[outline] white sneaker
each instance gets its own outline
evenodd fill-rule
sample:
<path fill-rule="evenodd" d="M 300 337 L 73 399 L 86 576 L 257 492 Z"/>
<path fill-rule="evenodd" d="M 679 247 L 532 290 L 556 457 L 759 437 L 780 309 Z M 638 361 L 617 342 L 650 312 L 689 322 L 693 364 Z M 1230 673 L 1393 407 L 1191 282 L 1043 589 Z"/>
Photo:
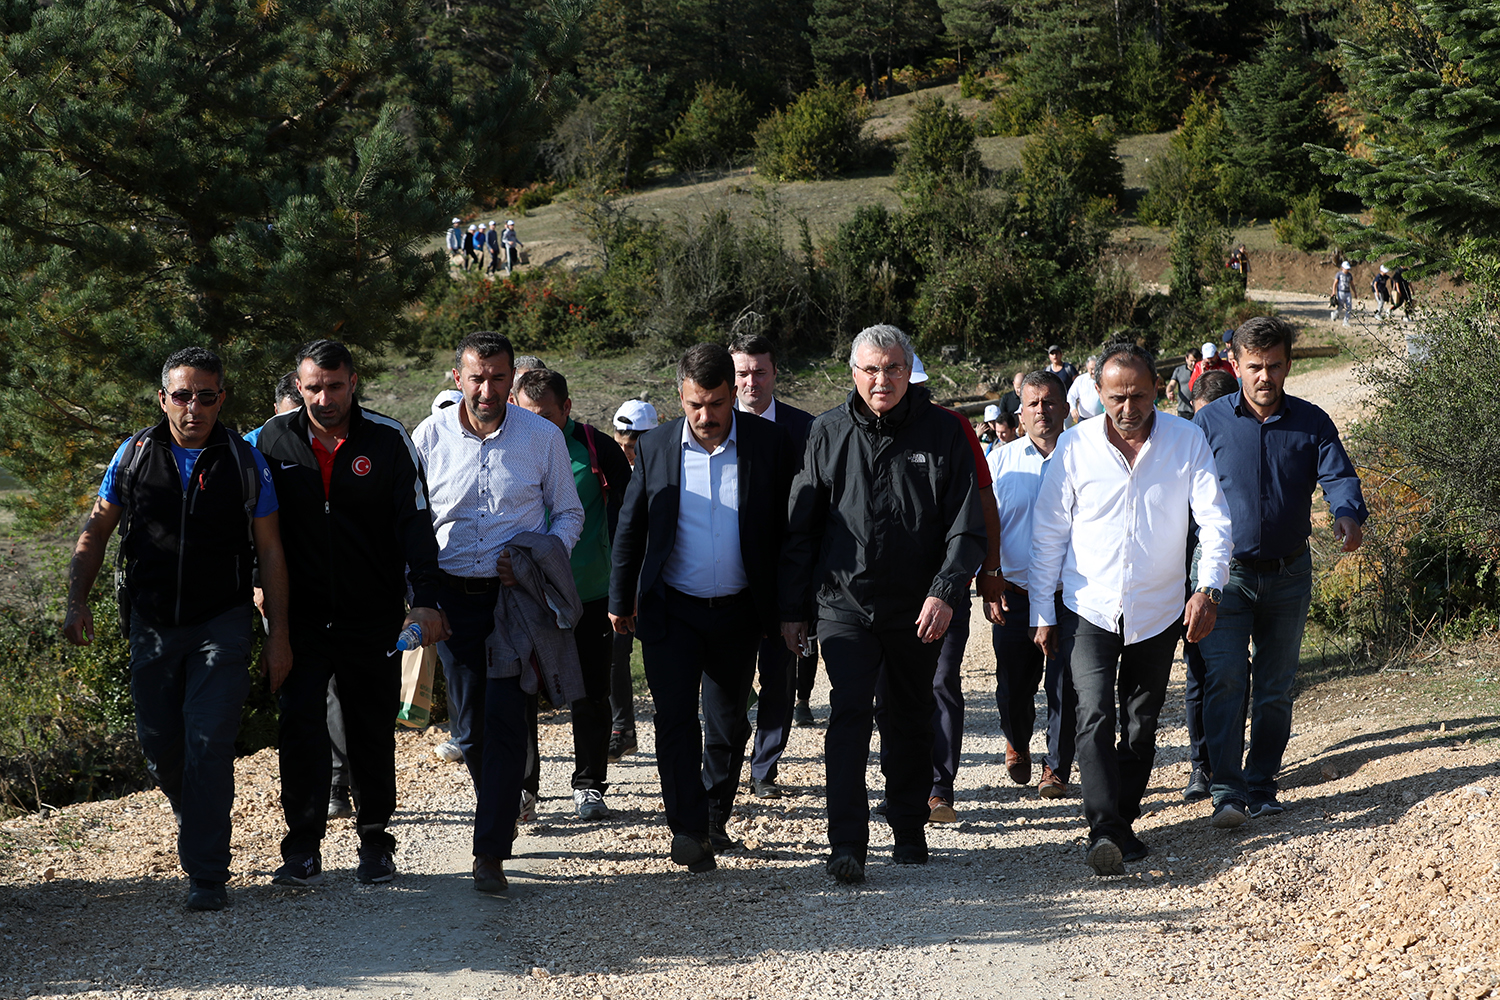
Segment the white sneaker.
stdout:
<path fill-rule="evenodd" d="M 464 758 L 463 752 L 456 742 L 450 739 L 434 748 L 434 754 L 444 761 L 453 762 L 462 762 Z"/>
<path fill-rule="evenodd" d="M 600 790 L 593 788 L 586 789 L 574 789 L 573 794 L 577 815 L 581 818 L 587 820 L 600 820 L 609 818 L 609 811 L 605 803 L 603 794 Z"/>

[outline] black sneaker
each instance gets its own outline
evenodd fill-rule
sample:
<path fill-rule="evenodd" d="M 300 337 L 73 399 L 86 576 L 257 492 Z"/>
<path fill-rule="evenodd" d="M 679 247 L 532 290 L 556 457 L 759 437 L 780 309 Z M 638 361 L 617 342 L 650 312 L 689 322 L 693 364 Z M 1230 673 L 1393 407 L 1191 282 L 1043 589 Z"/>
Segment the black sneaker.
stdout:
<path fill-rule="evenodd" d="M 320 854 L 315 853 L 293 855 L 285 859 L 284 864 L 273 873 L 272 884 L 285 886 L 306 887 L 320 885 L 324 880 L 324 874 L 321 868 Z"/>
<path fill-rule="evenodd" d="M 1273 796 L 1268 797 L 1252 799 L 1248 809 L 1249 818 L 1256 819 L 1284 813 L 1285 807 Z"/>
<path fill-rule="evenodd" d="M 356 880 L 363 884 L 377 884 L 391 881 L 397 872 L 391 853 L 379 848 L 368 848 L 362 847 L 359 853 L 360 861 L 355 874 Z"/>
<path fill-rule="evenodd" d="M 1086 864 L 1101 876 L 1117 876 L 1126 874 L 1123 865 L 1123 851 L 1110 837 L 1101 836 L 1090 844 L 1086 856 Z"/>
<path fill-rule="evenodd" d="M 844 885 L 861 883 L 865 880 L 864 865 L 855 846 L 847 844 L 833 846 L 826 868 L 828 874 Z"/>
<path fill-rule="evenodd" d="M 1210 821 L 1211 827 L 1219 829 L 1233 829 L 1243 824 L 1248 817 L 1248 811 L 1244 803 L 1231 799 L 1227 799 L 1217 805 Z"/>
<path fill-rule="evenodd" d="M 354 816 L 354 809 L 348 786 L 334 785 L 331 789 L 327 815 L 328 819 L 348 818 Z"/>
<path fill-rule="evenodd" d="M 793 712 L 793 724 L 798 727 L 813 727 L 817 725 L 817 721 L 811 711 L 809 701 L 800 699 L 795 702 Z"/>
<path fill-rule="evenodd" d="M 1122 838 L 1119 845 L 1122 853 L 1122 862 L 1131 863 L 1142 860 L 1151 854 L 1150 848 L 1138 838 L 1131 834 Z"/>
<path fill-rule="evenodd" d="M 928 850 L 924 831 L 920 829 L 913 833 L 895 833 L 892 859 L 894 863 L 904 865 L 919 865 L 926 864 L 928 860 Z"/>
<path fill-rule="evenodd" d="M 187 909 L 195 911 L 221 911 L 229 905 L 227 890 L 224 884 L 197 879 L 191 879 L 187 900 Z"/>
<path fill-rule="evenodd" d="M 1205 800 L 1210 797 L 1211 793 L 1209 776 L 1205 771 L 1199 768 L 1194 768 L 1189 781 L 1182 793 L 1183 800 L 1188 803 L 1192 803 Z"/>
<path fill-rule="evenodd" d="M 611 735 L 607 752 L 607 761 L 613 763 L 619 761 L 622 757 L 637 752 L 638 746 L 634 729 L 623 731 L 614 731 Z"/>
<path fill-rule="evenodd" d="M 685 833 L 676 833 L 671 842 L 669 857 L 673 863 L 686 867 L 688 871 L 696 874 L 714 870 L 716 866 L 713 850 L 708 840 L 703 840 Z"/>

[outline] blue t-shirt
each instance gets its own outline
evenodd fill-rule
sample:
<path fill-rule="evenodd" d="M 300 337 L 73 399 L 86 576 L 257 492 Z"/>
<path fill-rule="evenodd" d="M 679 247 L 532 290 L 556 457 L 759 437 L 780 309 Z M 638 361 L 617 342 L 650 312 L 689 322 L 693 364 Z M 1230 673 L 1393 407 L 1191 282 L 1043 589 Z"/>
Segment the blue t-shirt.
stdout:
<path fill-rule="evenodd" d="M 278 510 L 277 497 L 269 469 L 262 454 L 256 449 L 251 448 L 261 480 L 254 517 L 264 517 Z M 103 499 L 113 504 L 121 504 L 116 482 L 118 469 L 130 439 L 128 438 L 116 451 L 105 473 L 98 495 Z M 202 449 L 189 449 L 180 447 L 173 441 L 172 451 L 176 459 L 184 493 L 188 489 L 194 465 Z"/>

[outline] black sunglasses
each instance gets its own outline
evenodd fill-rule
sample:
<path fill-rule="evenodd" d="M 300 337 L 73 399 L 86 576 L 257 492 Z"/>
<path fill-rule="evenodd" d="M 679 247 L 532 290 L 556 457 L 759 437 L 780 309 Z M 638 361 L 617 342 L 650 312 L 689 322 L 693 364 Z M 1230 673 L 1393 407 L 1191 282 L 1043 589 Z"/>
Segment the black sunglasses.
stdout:
<path fill-rule="evenodd" d="M 192 401 L 196 400 L 201 407 L 208 407 L 215 405 L 223 394 L 223 390 L 201 390 L 197 391 L 179 390 L 165 395 L 178 407 L 187 407 Z"/>

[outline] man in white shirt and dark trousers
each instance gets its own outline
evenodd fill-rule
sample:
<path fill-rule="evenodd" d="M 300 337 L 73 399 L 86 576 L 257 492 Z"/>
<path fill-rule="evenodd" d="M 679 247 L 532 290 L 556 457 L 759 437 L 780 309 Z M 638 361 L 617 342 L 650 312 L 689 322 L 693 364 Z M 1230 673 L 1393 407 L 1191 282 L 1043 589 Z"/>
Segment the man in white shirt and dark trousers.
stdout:
<path fill-rule="evenodd" d="M 1030 589 L 1041 594 L 1063 591 L 1060 614 L 1049 601 L 1031 604 L 1036 645 L 1046 653 L 1059 653 L 1069 664 L 1078 701 L 1076 740 L 1084 809 L 1090 829 L 1086 863 L 1101 875 L 1124 874 L 1123 862 L 1144 858 L 1150 850 L 1133 832 L 1154 759 L 1156 730 L 1177 640 L 1199 641 L 1211 630 L 1227 574 L 1231 546 L 1230 519 L 1212 454 L 1201 432 L 1184 419 L 1155 410 L 1155 364 L 1149 353 L 1132 343 L 1107 346 L 1096 369 L 1105 419 L 1086 422 L 1061 436 L 1034 507 Z M 1198 523 L 1201 548 L 1197 589 L 1184 605 L 1186 571 L 1182 558 L 1192 517 Z M 1116 718 L 1124 726 L 1116 749 Z"/>
<path fill-rule="evenodd" d="M 469 334 L 457 347 L 452 375 L 464 401 L 426 418 L 412 436 L 427 476 L 433 521 L 439 547 L 439 596 L 453 633 L 439 648 L 448 684 L 461 690 L 451 703 L 464 715 L 454 727 L 476 790 L 474 886 L 477 891 L 498 892 L 507 888 L 502 862 L 511 855 L 529 744 L 527 701 L 519 676 L 490 676 L 485 643 L 495 626 L 495 613 L 501 587 L 516 585 L 507 544 L 524 531 L 555 535 L 570 551 L 582 533 L 584 518 L 563 433 L 547 419 L 507 403 L 514 374 L 514 351 L 507 337 L 486 331 Z"/>

